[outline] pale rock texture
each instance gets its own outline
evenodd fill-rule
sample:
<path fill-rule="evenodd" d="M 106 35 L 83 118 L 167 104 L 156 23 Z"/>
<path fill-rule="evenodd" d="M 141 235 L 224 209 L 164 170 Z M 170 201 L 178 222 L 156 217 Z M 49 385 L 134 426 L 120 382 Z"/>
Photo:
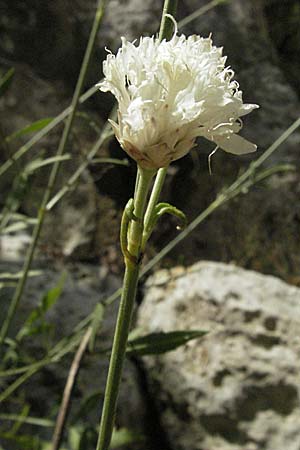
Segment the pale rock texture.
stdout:
<path fill-rule="evenodd" d="M 276 278 L 241 269 L 235 266 L 202 261 L 186 269 L 178 268 L 158 272 L 147 281 L 144 300 L 139 311 L 138 326 L 147 332 L 193 329 L 208 330 L 207 336 L 201 340 L 192 341 L 187 345 L 165 355 L 143 358 L 151 392 L 155 399 L 161 422 L 172 450 L 298 450 L 300 446 L 300 411 L 299 396 L 300 374 L 300 339 L 299 334 L 300 318 L 300 290 L 287 284 Z"/>

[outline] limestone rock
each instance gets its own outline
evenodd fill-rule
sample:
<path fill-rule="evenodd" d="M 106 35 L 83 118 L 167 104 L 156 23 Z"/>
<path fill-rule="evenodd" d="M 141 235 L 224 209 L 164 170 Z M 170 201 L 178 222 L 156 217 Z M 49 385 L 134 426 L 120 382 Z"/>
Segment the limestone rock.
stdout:
<path fill-rule="evenodd" d="M 147 281 L 144 300 L 139 311 L 138 325 L 146 332 L 165 331 L 184 329 L 204 329 L 210 331 L 206 337 L 162 356 L 143 358 L 150 387 L 172 450 L 297 450 L 300 445 L 299 423 L 300 419 L 299 389 L 300 377 L 300 340 L 299 336 L 300 290 L 272 277 L 241 269 L 232 265 L 209 262 L 200 262 L 187 269 L 177 268 L 158 272 Z"/>

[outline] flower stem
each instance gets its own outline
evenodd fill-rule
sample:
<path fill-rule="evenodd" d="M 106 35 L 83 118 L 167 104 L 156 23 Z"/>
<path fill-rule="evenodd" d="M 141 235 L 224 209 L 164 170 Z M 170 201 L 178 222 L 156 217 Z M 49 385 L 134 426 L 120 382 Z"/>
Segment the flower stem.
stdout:
<path fill-rule="evenodd" d="M 148 232 L 149 228 L 149 224 L 150 224 L 154 209 L 158 202 L 159 198 L 164 182 L 167 172 L 167 168 L 160 168 L 157 174 L 151 194 L 150 198 L 145 215 L 144 224 L 144 230 L 142 244 L 142 251 L 144 251 L 147 242 L 150 236 Z"/>
<path fill-rule="evenodd" d="M 154 172 L 139 168 L 138 175 L 138 183 L 136 189 L 134 201 L 134 215 L 136 219 L 132 220 L 129 232 L 128 249 L 132 256 L 136 257 L 136 262 L 132 259 L 125 259 L 126 263 L 126 268 L 124 277 L 122 294 L 116 326 L 108 374 L 98 440 L 97 446 L 97 450 L 108 450 L 112 434 L 118 394 L 122 371 L 126 350 L 128 336 L 136 293 L 139 271 L 139 261 L 141 249 L 143 226 L 143 222 L 147 197 Z"/>
<path fill-rule="evenodd" d="M 119 389 L 129 332 L 139 276 L 139 261 L 142 247 L 143 227 L 146 203 L 152 177 L 154 172 L 139 168 L 138 170 L 134 198 L 134 215 L 136 220 L 132 220 L 129 231 L 128 248 L 129 253 L 136 258 L 136 264 L 133 259 L 125 259 L 126 267 L 123 283 L 123 288 L 116 326 L 110 361 L 104 400 L 97 445 L 96 450 L 108 450 L 110 445 L 113 428 Z M 170 39 L 172 35 L 173 24 L 166 14 L 175 15 L 177 4 L 177 0 L 165 0 L 159 34 L 159 39 Z M 160 169 L 159 174 L 155 182 L 156 188 L 150 200 L 152 204 L 150 214 L 157 202 L 166 173 L 166 169 Z"/>
<path fill-rule="evenodd" d="M 164 39 L 168 40 L 172 38 L 174 25 L 173 23 L 168 16 L 165 16 L 168 14 L 174 16 L 176 12 L 177 8 L 177 0 L 165 0 L 163 8 L 163 10 L 160 28 L 159 33 L 159 39 L 160 41 Z"/>

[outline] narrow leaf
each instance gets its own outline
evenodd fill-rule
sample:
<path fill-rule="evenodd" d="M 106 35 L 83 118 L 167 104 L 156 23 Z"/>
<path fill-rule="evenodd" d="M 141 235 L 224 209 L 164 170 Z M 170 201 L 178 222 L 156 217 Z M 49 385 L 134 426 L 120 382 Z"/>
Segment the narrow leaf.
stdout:
<path fill-rule="evenodd" d="M 36 121 L 28 125 L 17 131 L 6 137 L 6 141 L 9 142 L 15 139 L 17 139 L 25 135 L 30 133 L 34 133 L 39 131 L 46 127 L 53 119 L 54 118 L 45 118 Z M 0 88 L 1 90 L 1 85 Z"/>
<path fill-rule="evenodd" d="M 142 355 L 146 355 L 159 354 L 171 351 L 185 344 L 190 340 L 202 337 L 207 334 L 207 331 L 199 330 L 187 330 L 183 331 L 161 332 L 156 333 L 152 333 L 145 336 L 140 337 L 133 339 L 128 342 L 127 350 L 127 354 Z"/>

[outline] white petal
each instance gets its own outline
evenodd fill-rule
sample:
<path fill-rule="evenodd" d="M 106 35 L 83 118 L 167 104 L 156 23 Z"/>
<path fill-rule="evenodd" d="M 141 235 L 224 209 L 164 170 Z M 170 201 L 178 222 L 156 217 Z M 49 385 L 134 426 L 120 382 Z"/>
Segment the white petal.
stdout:
<path fill-rule="evenodd" d="M 225 151 L 234 154 L 238 155 L 250 153 L 255 152 L 257 148 L 257 146 L 249 141 L 240 136 L 236 134 L 232 134 L 227 136 L 215 136 L 213 140 L 217 145 Z"/>
<path fill-rule="evenodd" d="M 239 115 L 240 117 L 248 114 L 254 110 L 255 109 L 259 108 L 259 105 L 255 104 L 244 104 L 240 107 L 239 111 Z"/>

